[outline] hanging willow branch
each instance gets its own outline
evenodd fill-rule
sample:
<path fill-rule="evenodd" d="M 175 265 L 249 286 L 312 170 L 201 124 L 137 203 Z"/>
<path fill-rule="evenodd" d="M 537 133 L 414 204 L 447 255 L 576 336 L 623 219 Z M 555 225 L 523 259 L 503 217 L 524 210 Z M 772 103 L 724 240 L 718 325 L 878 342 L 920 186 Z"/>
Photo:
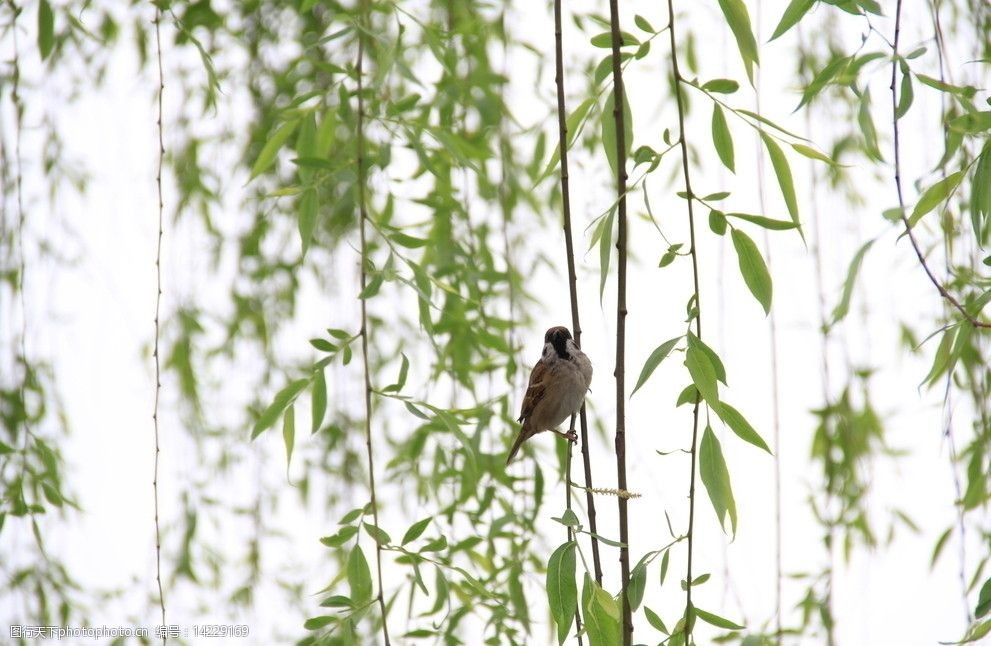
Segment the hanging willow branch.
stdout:
<path fill-rule="evenodd" d="M 685 131 L 685 110 L 682 86 L 683 82 L 678 63 L 675 24 L 675 14 L 672 0 L 667 0 L 669 12 L 669 23 L 668 27 L 671 53 L 671 66 L 675 89 L 679 128 L 679 144 L 681 149 L 682 169 L 686 198 L 690 237 L 690 255 L 692 260 L 693 278 L 693 300 L 695 308 L 695 335 L 702 340 L 699 280 L 693 205 L 694 197 L 691 186 L 689 166 L 689 156 Z M 691 460 L 689 498 L 689 522 L 686 536 L 687 542 L 686 603 L 684 621 L 685 644 L 691 643 L 691 635 L 694 622 L 692 615 L 692 585 L 693 577 L 695 494 L 699 418 L 701 403 L 701 395 L 697 392 L 693 409 L 692 439 L 690 452 Z"/>
<path fill-rule="evenodd" d="M 367 285 L 367 274 L 368 252 L 365 227 L 368 217 L 366 199 L 366 175 L 364 153 L 365 143 L 364 122 L 363 65 L 364 61 L 366 30 L 361 23 L 365 16 L 365 7 L 363 2 L 357 31 L 358 51 L 356 67 L 357 85 L 357 123 L 356 144 L 357 184 L 359 215 L 360 247 L 360 293 L 361 321 L 362 359 L 364 376 L 365 432 L 369 477 L 370 503 L 374 524 L 379 530 L 378 509 L 375 482 L 374 459 L 371 427 L 372 423 L 372 388 L 370 376 L 368 344 L 368 323 L 366 299 L 363 295 Z M 382 546 L 376 538 L 375 542 L 376 556 L 376 569 L 378 586 L 377 599 L 382 617 L 382 631 L 385 646 L 390 646 L 382 576 Z"/>
<path fill-rule="evenodd" d="M 782 646 L 782 534 L 780 413 L 779 352 L 779 340 L 776 315 L 773 309 L 768 313 L 769 323 L 772 401 L 773 447 L 774 490 L 775 602 L 774 606 L 775 622 L 775 646 Z M 765 160 L 758 147 L 756 151 L 757 188 L 760 213 L 767 213 L 765 188 Z M 761 79 L 763 74 L 758 71 L 756 75 L 755 100 L 757 114 L 762 114 L 761 103 Z M 768 267 L 772 266 L 772 253 L 768 230 L 763 228 L 763 241 Z M 756 25 L 761 25 L 762 3 L 758 0 Z M 763 132 L 763 127 L 758 125 L 758 138 Z"/>
<path fill-rule="evenodd" d="M 896 4 L 894 30 L 890 91 L 892 111 L 894 164 L 894 180 L 897 194 L 900 216 L 919 263 L 929 279 L 940 295 L 944 299 L 957 310 L 970 325 L 977 328 L 991 328 L 991 324 L 980 321 L 965 308 L 945 287 L 935 275 L 929 266 L 914 234 L 913 227 L 906 214 L 901 179 L 900 154 L 900 135 L 898 123 L 898 95 L 897 86 L 899 61 L 898 50 L 900 36 L 902 0 L 898 0 Z"/>
<path fill-rule="evenodd" d="M 159 405 L 161 389 L 160 342 L 160 319 L 162 288 L 161 255 L 163 232 L 163 215 L 164 205 L 162 185 L 162 174 L 164 159 L 163 107 L 164 77 L 162 57 L 160 25 L 161 21 L 161 10 L 156 5 L 155 20 L 156 51 L 158 68 L 157 116 L 158 146 L 158 161 L 156 179 L 158 204 L 157 215 L 157 236 L 155 261 L 156 275 L 156 284 L 154 330 L 154 350 L 155 388 L 153 418 L 155 451 L 153 473 L 154 514 L 156 555 L 156 577 L 162 625 L 166 626 L 166 611 L 161 572 L 161 533 L 159 513 L 159 491 L 158 487 L 160 448 L 159 437 Z M 162 637 L 163 645 L 167 640 L 167 632 L 163 630 Z"/>
<path fill-rule="evenodd" d="M 615 443 L 618 489 L 627 491 L 625 420 L 625 325 L 627 313 L 626 293 L 627 255 L 627 187 L 626 156 L 627 144 L 625 135 L 624 112 L 625 95 L 622 77 L 622 64 L 620 53 L 622 38 L 619 22 L 618 0 L 610 0 L 610 13 L 614 107 L 613 112 L 616 134 L 616 179 L 618 232 L 616 246 L 618 252 L 617 295 L 616 361 L 615 368 L 616 390 L 616 420 Z M 618 500 L 620 550 L 623 639 L 624 646 L 632 644 L 632 616 L 629 596 L 626 592 L 630 581 L 628 508 L 628 498 L 620 496 Z"/>
<path fill-rule="evenodd" d="M 568 136 L 566 120 L 565 94 L 563 64 L 561 0 L 554 1 L 556 82 L 557 86 L 557 106 L 559 133 L 559 149 L 560 153 L 563 224 L 568 270 L 572 325 L 573 334 L 576 345 L 581 346 L 582 331 L 580 321 L 577 290 L 577 278 L 575 265 L 570 206 L 570 185 L 568 155 Z M 593 486 L 588 440 L 588 428 L 586 407 L 584 402 L 579 412 L 586 495 L 587 512 L 590 526 L 594 576 L 597 583 L 601 585 L 602 572 L 598 539 L 594 535 L 598 533 L 594 497 L 590 490 Z M 566 495 L 568 507 L 570 510 L 571 483 L 569 477 Z M 569 471 L 571 458 L 571 444 L 568 448 Z"/>

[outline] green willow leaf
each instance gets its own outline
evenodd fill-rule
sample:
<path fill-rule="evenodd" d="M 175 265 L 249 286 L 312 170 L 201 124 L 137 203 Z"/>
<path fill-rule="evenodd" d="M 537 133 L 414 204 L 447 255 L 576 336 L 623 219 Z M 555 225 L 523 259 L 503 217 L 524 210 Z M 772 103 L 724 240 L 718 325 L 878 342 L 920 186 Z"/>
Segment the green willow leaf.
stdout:
<path fill-rule="evenodd" d="M 327 408 L 327 390 L 325 374 L 322 368 L 314 372 L 313 386 L 311 393 L 311 416 L 312 420 L 311 429 L 311 434 L 317 432 L 321 427 Z"/>
<path fill-rule="evenodd" d="M 909 226 L 914 227 L 923 217 L 934 209 L 948 197 L 950 196 L 960 183 L 963 177 L 963 170 L 952 173 L 934 184 L 924 191 L 916 205 L 909 219 Z"/>
<path fill-rule="evenodd" d="M 939 558 L 942 551 L 953 532 L 954 527 L 950 526 L 942 533 L 936 542 L 930 560 L 930 572 L 934 569 L 935 565 Z"/>
<path fill-rule="evenodd" d="M 38 32 L 37 39 L 40 56 L 42 60 L 46 60 L 54 48 L 54 15 L 50 3 L 46 0 L 40 0 L 38 8 Z"/>
<path fill-rule="evenodd" d="M 840 300 L 834 308 L 832 314 L 828 327 L 832 327 L 845 318 L 848 312 L 854 286 L 858 274 L 866 254 L 874 243 L 874 239 L 864 244 L 855 255 L 850 264 Z"/>
<path fill-rule="evenodd" d="M 716 234 L 721 236 L 725 234 L 727 227 L 727 223 L 725 214 L 718 210 L 712 209 L 710 212 L 708 222 L 710 229 Z"/>
<path fill-rule="evenodd" d="M 652 610 L 648 607 L 644 607 L 644 611 L 648 622 L 652 627 L 666 635 L 670 634 L 667 628 L 659 616 Z"/>
<path fill-rule="evenodd" d="M 617 172 L 617 141 L 616 124 L 614 112 L 614 94 L 610 91 L 600 116 L 601 120 L 601 133 L 602 143 L 614 178 Z M 625 153 L 629 159 L 633 141 L 633 122 L 630 104 L 624 89 L 623 104 L 623 122 Z"/>
<path fill-rule="evenodd" d="M 792 27 L 798 23 L 814 4 L 816 0 L 791 0 L 778 23 L 770 39 L 772 41 L 776 39 L 785 33 Z"/>
<path fill-rule="evenodd" d="M 403 537 L 401 543 L 403 546 L 415 540 L 421 536 L 433 518 L 429 517 L 418 521 L 409 527 Z"/>
<path fill-rule="evenodd" d="M 771 278 L 764 260 L 757 246 L 752 239 L 738 229 L 733 229 L 731 235 L 734 247 L 738 257 L 740 271 L 747 286 L 761 306 L 768 315 L 771 307 L 773 289 Z"/>
<path fill-rule="evenodd" d="M 811 159 L 818 160 L 833 166 L 838 166 L 837 162 L 827 155 L 809 146 L 797 143 L 792 143 L 791 146 L 795 151 L 802 155 Z"/>
<path fill-rule="evenodd" d="M 350 589 L 350 597 L 358 606 L 372 598 L 373 587 L 369 566 L 360 545 L 356 545 L 349 554 L 346 573 Z"/>
<path fill-rule="evenodd" d="M 686 352 L 685 364 L 692 378 L 694 385 L 703 398 L 711 405 L 719 404 L 717 373 L 707 354 L 694 344 L 690 344 Z"/>
<path fill-rule="evenodd" d="M 595 97 L 584 100 L 566 119 L 567 143 L 567 147 L 570 149 L 578 135 L 592 106 L 596 103 Z M 553 146 L 550 158 L 539 178 L 533 183 L 536 185 L 541 183 L 554 172 L 557 168 L 560 161 L 560 145 Z M 611 57 L 606 59 L 611 61 Z"/>
<path fill-rule="evenodd" d="M 724 365 L 716 352 L 709 346 L 696 336 L 693 332 L 689 331 L 687 335 L 689 345 L 705 354 L 713 368 L 718 381 L 727 384 L 727 377 Z"/>
<path fill-rule="evenodd" d="M 613 226 L 615 210 L 613 208 L 603 221 L 599 241 L 600 269 L 600 302 L 602 301 L 609 268 L 612 244 Z"/>
<path fill-rule="evenodd" d="M 299 203 L 298 225 L 302 246 L 302 254 L 305 256 L 311 242 L 317 219 L 318 202 L 316 189 L 309 188 L 304 191 Z"/>
<path fill-rule="evenodd" d="M 840 71 L 845 69 L 853 60 L 853 57 L 846 56 L 836 58 L 829 62 L 813 79 L 805 89 L 796 110 L 813 100 Z"/>
<path fill-rule="evenodd" d="M 986 243 L 989 230 L 988 221 L 991 216 L 991 139 L 985 145 L 976 163 L 973 179 L 971 183 L 970 211 L 973 228 L 979 246 L 983 247 Z"/>
<path fill-rule="evenodd" d="M 654 371 L 667 356 L 682 337 L 676 337 L 665 342 L 658 346 L 651 354 L 646 361 L 641 372 L 635 387 L 631 393 L 631 397 L 648 380 Z"/>
<path fill-rule="evenodd" d="M 975 134 L 986 130 L 991 129 L 991 111 L 982 111 L 980 112 L 974 112 L 952 119 L 948 124 L 951 129 L 960 132 L 970 134 Z"/>
<path fill-rule="evenodd" d="M 367 534 L 379 545 L 387 545 L 391 543 L 391 537 L 386 532 L 376 525 L 369 523 L 367 521 L 362 523 Z"/>
<path fill-rule="evenodd" d="M 787 230 L 797 228 L 798 224 L 792 221 L 787 221 L 774 219 L 763 216 L 740 213 L 726 213 L 726 217 L 732 217 L 744 220 L 770 230 Z"/>
<path fill-rule="evenodd" d="M 252 430 L 251 439 L 255 438 L 261 433 L 270 428 L 285 410 L 310 383 L 310 378 L 304 378 L 293 381 L 276 394 L 271 405 L 266 408 L 259 417 Z"/>
<path fill-rule="evenodd" d="M 881 163 L 884 159 L 878 144 L 878 139 L 876 129 L 871 112 L 871 99 L 869 89 L 862 94 L 860 102 L 860 106 L 858 110 L 858 121 L 864 140 L 865 151 L 870 158 Z"/>
<path fill-rule="evenodd" d="M 582 595 L 582 607 L 585 612 L 584 616 L 586 633 L 590 646 L 619 646 L 621 642 L 619 611 L 615 601 L 611 596 L 595 583 L 586 571 Z"/>
<path fill-rule="evenodd" d="M 907 113 L 913 102 L 914 95 L 912 83 L 912 74 L 906 61 L 902 60 L 899 63 L 902 75 L 900 85 L 899 99 L 896 110 L 896 119 L 900 119 Z"/>
<path fill-rule="evenodd" d="M 930 371 L 921 383 L 931 385 L 937 381 L 946 370 L 950 363 L 952 350 L 958 329 L 957 327 L 950 327 L 943 332 L 940 343 L 934 356 L 933 362 Z"/>
<path fill-rule="evenodd" d="M 548 562 L 546 580 L 546 588 L 551 615 L 557 625 L 558 643 L 562 644 L 566 639 L 574 620 L 577 598 L 575 541 L 569 541 L 556 549 L 552 554 Z"/>
<path fill-rule="evenodd" d="M 719 157 L 724 166 L 735 173 L 734 162 L 734 150 L 732 137 L 727 124 L 724 113 L 721 107 L 718 103 L 713 103 L 713 109 L 711 123 L 711 128 L 713 143 Z"/>
<path fill-rule="evenodd" d="M 757 44 L 752 31 L 749 15 L 743 0 L 717 0 L 735 38 L 749 79 L 753 84 L 753 66 L 759 62 Z"/>
<path fill-rule="evenodd" d="M 592 37 L 590 41 L 594 47 L 609 49 L 612 47 L 612 36 L 611 32 L 602 32 Z M 631 46 L 640 44 L 639 40 L 630 32 L 620 31 L 621 47 L 626 46 Z"/>
<path fill-rule="evenodd" d="M 259 154 L 252 168 L 249 181 L 268 169 L 274 162 L 278 152 L 288 138 L 295 130 L 299 123 L 299 119 L 295 119 L 287 122 L 280 126 L 265 144 Z"/>
<path fill-rule="evenodd" d="M 729 94 L 736 92 L 739 88 L 739 82 L 729 79 L 720 79 L 722 78 L 708 81 L 701 86 L 701 89 L 710 92 Z"/>
<path fill-rule="evenodd" d="M 636 612 L 642 601 L 645 592 L 647 567 L 646 562 L 647 557 L 645 554 L 640 560 L 631 572 L 629 584 L 626 592 L 632 612 Z"/>
<path fill-rule="evenodd" d="M 721 402 L 713 408 L 726 425 L 739 437 L 743 440 L 773 455 L 771 450 L 763 439 L 738 410 L 725 402 Z"/>
<path fill-rule="evenodd" d="M 646 32 L 653 33 L 658 33 L 651 24 L 646 18 L 641 15 L 637 14 L 634 19 L 636 26 Z"/>
<path fill-rule="evenodd" d="M 283 418 L 283 437 L 285 446 L 287 463 L 286 474 L 288 479 L 295 439 L 295 411 L 294 406 L 290 405 L 285 411 Z"/>
<path fill-rule="evenodd" d="M 729 517 L 733 536 L 736 532 L 737 522 L 737 512 L 731 486 L 729 473 L 722 452 L 720 444 L 711 428 L 707 425 L 704 431 L 699 450 L 699 467 L 701 480 L 706 489 L 721 526 L 725 531 L 725 518 Z"/>
<path fill-rule="evenodd" d="M 975 616 L 978 618 L 982 617 L 991 611 L 991 578 L 989 578 L 983 584 L 979 593 L 978 605 L 975 608 Z"/>
<path fill-rule="evenodd" d="M 790 167 L 785 154 L 775 141 L 765 133 L 761 132 L 761 138 L 768 152 L 784 200 L 790 216 L 796 227 L 800 227 L 800 222 L 794 183 Z"/>
<path fill-rule="evenodd" d="M 697 607 L 693 607 L 694 614 L 700 619 L 716 627 L 731 630 L 741 630 L 745 628 L 745 626 L 740 625 L 722 617 L 706 611 L 702 610 Z"/>
<path fill-rule="evenodd" d="M 337 617 L 331 616 L 317 616 L 319 617 L 308 618 L 304 623 L 304 629 L 312 631 L 318 630 L 332 623 L 337 621 Z"/>

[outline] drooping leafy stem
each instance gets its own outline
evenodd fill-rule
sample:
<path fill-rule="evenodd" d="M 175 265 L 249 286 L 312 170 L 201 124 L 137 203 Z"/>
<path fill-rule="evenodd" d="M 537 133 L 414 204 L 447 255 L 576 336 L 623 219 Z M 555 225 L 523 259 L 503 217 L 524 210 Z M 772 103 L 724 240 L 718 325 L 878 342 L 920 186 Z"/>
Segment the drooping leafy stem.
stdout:
<path fill-rule="evenodd" d="M 360 246 L 360 290 L 361 327 L 360 331 L 364 382 L 365 432 L 371 510 L 376 530 L 381 531 L 378 516 L 378 503 L 376 495 L 374 458 L 372 434 L 372 390 L 368 346 L 369 326 L 368 322 L 366 288 L 368 284 L 368 271 L 369 255 L 366 234 L 366 223 L 368 216 L 366 189 L 365 148 L 365 136 L 364 121 L 365 115 L 363 70 L 367 33 L 367 0 L 361 0 L 356 21 L 358 50 L 355 70 L 357 107 L 355 137 Z M 390 646 L 386 604 L 385 606 L 382 572 L 382 547 L 380 539 L 375 535 L 377 590 L 376 598 L 381 612 L 382 631 L 385 646 Z"/>
<path fill-rule="evenodd" d="M 901 29 L 901 18 L 902 0 L 897 0 L 894 19 L 894 34 L 892 42 L 892 53 L 890 93 L 892 110 L 894 180 L 897 195 L 899 215 L 919 263 L 942 298 L 955 308 L 959 313 L 972 327 L 991 329 L 991 323 L 981 321 L 964 307 L 956 297 L 951 294 L 930 268 L 913 231 L 913 225 L 906 212 L 901 179 L 900 150 L 900 131 L 898 123 L 900 117 L 898 95 L 898 75 L 900 60 L 898 51 Z"/>
<path fill-rule="evenodd" d="M 616 136 L 616 178 L 618 231 L 616 245 L 618 254 L 617 269 L 617 311 L 615 375 L 616 383 L 616 415 L 615 452 L 617 463 L 617 486 L 620 491 L 627 491 L 625 420 L 625 325 L 627 313 L 626 292 L 627 266 L 627 180 L 626 159 L 627 143 L 624 123 L 625 95 L 622 75 L 621 46 L 623 38 L 620 30 L 618 0 L 610 0 L 610 14 L 613 91 L 613 114 Z M 630 580 L 628 509 L 628 499 L 618 495 L 621 579 L 620 593 L 622 597 L 622 633 L 624 646 L 631 646 L 633 630 L 631 606 L 627 590 Z"/>
<path fill-rule="evenodd" d="M 161 258 L 163 235 L 163 219 L 164 203 L 162 185 L 162 173 L 165 155 L 163 117 L 164 74 L 161 41 L 161 10 L 156 3 L 154 23 L 158 77 L 157 100 L 157 117 L 158 153 L 156 176 L 157 200 L 157 227 L 155 260 L 156 282 L 154 328 L 154 347 L 153 351 L 155 384 L 154 389 L 153 418 L 154 442 L 153 485 L 156 567 L 156 578 L 162 626 L 166 626 L 166 611 L 161 572 L 161 533 L 159 509 L 159 489 L 158 485 L 160 452 L 159 431 L 159 404 L 161 392 L 161 372 L 160 349 L 161 328 L 160 320 L 162 289 Z M 167 639 L 167 632 L 162 632 L 163 645 Z"/>
<path fill-rule="evenodd" d="M 684 81 L 679 68 L 673 0 L 667 0 L 669 15 L 668 29 L 669 33 L 671 64 L 678 116 L 679 132 L 678 140 L 681 149 L 682 171 L 685 190 L 689 230 L 689 242 L 693 276 L 693 295 L 691 301 L 694 311 L 695 336 L 702 340 L 700 294 L 697 249 L 695 233 L 695 222 L 689 164 L 689 153 L 685 130 L 685 107 L 682 85 Z M 684 644 L 690 644 L 693 624 L 692 607 L 692 577 L 694 542 L 695 490 L 699 419 L 702 397 L 701 393 L 697 391 L 695 395 L 690 453 L 689 514 L 688 528 L 686 533 L 687 553 L 687 567 L 685 584 L 686 600 L 684 619 Z"/>
<path fill-rule="evenodd" d="M 561 190 L 562 194 L 562 217 L 567 263 L 573 337 L 580 348 L 582 332 L 579 313 L 570 203 L 570 184 L 568 158 L 568 137 L 563 58 L 561 0 L 554 0 L 555 51 L 555 72 L 556 78 Z M 590 490 L 593 486 L 588 438 L 587 408 L 583 402 L 579 413 L 581 436 L 581 449 L 584 471 L 587 511 L 591 535 L 591 546 L 595 581 L 601 586 L 602 572 L 598 539 L 594 536 L 598 533 L 594 495 Z M 567 481 L 566 502 L 570 510 L 572 482 L 569 476 Z M 569 442 L 567 456 L 569 474 L 571 459 L 571 446 Z M 573 537 L 569 526 L 569 541 Z"/>

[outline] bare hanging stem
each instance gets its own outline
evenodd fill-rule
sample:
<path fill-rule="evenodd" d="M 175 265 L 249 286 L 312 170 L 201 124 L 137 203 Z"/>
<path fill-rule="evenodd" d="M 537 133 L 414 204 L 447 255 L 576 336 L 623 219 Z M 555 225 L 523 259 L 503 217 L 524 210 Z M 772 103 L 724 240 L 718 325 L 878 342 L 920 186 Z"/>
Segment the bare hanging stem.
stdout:
<path fill-rule="evenodd" d="M 163 235 L 163 215 L 164 205 L 162 183 L 162 173 L 164 162 L 163 102 L 164 82 L 160 28 L 161 10 L 156 4 L 155 21 L 156 50 L 159 79 L 157 97 L 158 162 L 156 175 L 157 195 L 158 200 L 156 257 L 155 261 L 156 275 L 156 285 L 154 331 L 155 335 L 153 352 L 155 373 L 155 388 L 153 418 L 155 451 L 153 475 L 154 513 L 156 549 L 156 576 L 162 625 L 166 626 L 166 612 L 161 573 L 161 533 L 159 513 L 159 494 L 158 485 L 160 452 L 159 433 L 159 405 L 161 389 L 160 342 L 160 318 L 162 289 L 161 254 Z M 167 640 L 167 631 L 162 631 L 163 645 Z"/>
<path fill-rule="evenodd" d="M 811 248 L 816 288 L 819 319 L 821 367 L 821 375 L 824 407 L 831 402 L 832 382 L 829 354 L 831 330 L 829 310 L 827 302 L 824 273 L 822 221 L 818 200 L 819 176 L 814 160 L 809 160 L 811 221 L 813 229 L 814 240 Z M 824 518 L 824 538 L 827 554 L 827 564 L 825 572 L 826 583 L 823 602 L 830 620 L 825 626 L 827 646 L 831 646 L 835 643 L 833 615 L 833 597 L 834 563 L 835 525 L 829 517 L 832 495 L 829 491 L 824 491 L 827 512 Z M 832 458 L 832 436 L 826 432 L 825 439 L 828 445 L 824 452 L 827 465 Z M 806 134 L 812 132 L 811 112 L 805 109 L 804 116 Z M 801 21 L 796 27 L 801 47 L 805 42 L 803 28 Z"/>
<path fill-rule="evenodd" d="M 685 134 L 684 115 L 685 111 L 682 85 L 683 79 L 679 70 L 676 43 L 674 0 L 667 0 L 669 12 L 669 23 L 668 27 L 671 53 L 671 64 L 674 81 L 679 123 L 679 144 L 681 149 L 682 169 L 685 188 L 690 236 L 690 250 L 693 272 L 693 295 L 696 311 L 695 320 L 696 336 L 702 340 L 699 280 L 693 204 L 694 197 L 691 187 L 688 150 Z M 687 542 L 686 605 L 684 621 L 685 643 L 691 643 L 692 621 L 692 576 L 694 541 L 695 488 L 699 418 L 701 396 L 697 394 L 693 409 L 692 439 L 690 452 L 691 460 L 689 498 L 689 522 L 686 536 Z"/>
<path fill-rule="evenodd" d="M 894 30 L 891 81 L 890 88 L 892 112 L 895 184 L 898 200 L 900 216 L 906 232 L 919 262 L 929 279 L 940 295 L 944 299 L 957 310 L 968 323 L 977 328 L 991 328 L 991 323 L 982 322 L 968 312 L 963 306 L 944 286 L 937 278 L 929 266 L 914 234 L 912 226 L 906 214 L 901 179 L 900 156 L 900 136 L 897 111 L 898 100 L 897 91 L 897 80 L 899 60 L 898 53 L 901 26 L 900 21 L 901 16 L 902 0 L 898 0 L 896 4 Z"/>
<path fill-rule="evenodd" d="M 559 133 L 559 147 L 561 166 L 561 180 L 563 223 L 568 270 L 572 324 L 572 330 L 576 345 L 581 346 L 581 338 L 582 332 L 579 313 L 570 206 L 570 187 L 568 157 L 568 136 L 566 118 L 562 34 L 561 0 L 554 1 L 556 82 L 557 88 L 557 106 Z M 590 490 L 593 486 L 588 440 L 588 430 L 586 408 L 583 402 L 579 415 L 581 432 L 582 452 L 586 490 L 586 502 L 590 530 L 593 534 L 591 540 L 594 576 L 597 583 L 601 585 L 602 573 L 598 539 L 593 535 L 598 533 L 594 497 Z M 567 496 L 568 507 L 570 510 L 571 482 L 569 477 Z M 569 470 L 570 468 L 570 444 L 569 446 Z"/>
<path fill-rule="evenodd" d="M 366 177 L 364 153 L 365 143 L 364 124 L 363 70 L 365 38 L 365 30 L 359 23 L 357 32 L 358 50 L 356 67 L 357 83 L 357 113 L 356 154 L 360 242 L 360 281 L 361 293 L 365 290 L 367 283 L 367 261 L 368 255 L 365 225 L 368 218 L 366 199 Z M 368 339 L 368 318 L 365 298 L 359 296 L 361 311 L 361 319 L 362 359 L 364 374 L 365 431 L 369 477 L 370 501 L 374 525 L 379 528 L 377 499 L 376 495 L 373 448 L 371 427 L 372 417 L 372 405 L 371 401 L 372 389 L 369 366 Z M 382 629 L 385 646 L 390 646 L 382 576 L 381 544 L 376 539 L 376 569 L 378 586 L 377 597 L 382 617 Z M 361 13 L 358 18 L 360 24 L 365 16 L 365 6 L 362 2 Z"/>
<path fill-rule="evenodd" d="M 617 295 L 616 361 L 614 374 L 616 381 L 616 416 L 615 449 L 617 464 L 618 489 L 627 491 L 625 420 L 625 325 L 627 313 L 626 292 L 627 252 L 627 201 L 626 143 L 624 116 L 624 103 L 625 95 L 622 77 L 622 64 L 620 53 L 622 38 L 619 22 L 618 0 L 610 0 L 613 90 L 614 105 L 613 112 L 616 134 L 616 185 L 618 200 L 618 233 L 616 246 L 618 252 Z M 620 536 L 621 591 L 623 614 L 623 645 L 631 646 L 633 626 L 629 597 L 626 592 L 630 579 L 628 517 L 627 512 L 628 501 L 627 497 L 618 497 L 619 532 Z"/>
<path fill-rule="evenodd" d="M 782 525 L 781 502 L 780 425 L 779 350 L 776 312 L 772 310 L 769 314 L 769 331 L 771 351 L 771 372 L 773 437 L 774 453 L 773 459 L 774 479 L 775 589 L 775 646 L 781 646 L 782 642 Z M 762 215 L 767 212 L 765 190 L 765 166 L 764 158 L 758 146 L 756 158 L 758 201 Z M 756 79 L 755 98 L 757 114 L 762 114 L 761 105 L 761 74 L 758 69 Z M 768 230 L 763 228 L 763 240 L 768 267 L 772 265 L 772 256 Z M 758 0 L 756 26 L 761 24 L 762 3 Z M 759 125 L 758 130 L 763 133 L 763 127 Z"/>

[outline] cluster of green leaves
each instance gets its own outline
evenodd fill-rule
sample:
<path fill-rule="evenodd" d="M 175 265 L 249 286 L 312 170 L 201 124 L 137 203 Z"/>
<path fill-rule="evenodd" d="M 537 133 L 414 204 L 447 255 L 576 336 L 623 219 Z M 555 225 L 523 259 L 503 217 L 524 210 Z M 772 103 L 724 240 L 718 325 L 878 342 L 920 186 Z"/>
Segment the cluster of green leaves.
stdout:
<path fill-rule="evenodd" d="M 269 97 L 264 112 L 275 115 L 249 161 L 255 186 L 267 186 L 265 201 L 294 221 L 300 240 L 299 270 L 308 270 L 330 249 L 356 247 L 356 43 L 359 33 L 366 39 L 364 93 L 369 241 L 363 261 L 370 282 L 360 294 L 342 291 L 335 299 L 364 299 L 369 309 L 371 383 L 376 409 L 395 411 L 387 425 L 405 418 L 401 433 L 389 437 L 384 416 L 373 416 L 373 442 L 387 449 L 376 465 L 382 526 L 369 535 L 385 555 L 386 582 L 407 571 L 403 588 L 384 590 L 390 617 L 397 594 L 408 593 L 407 638 L 438 636 L 450 641 L 476 617 L 483 616 L 487 641 L 517 640 L 529 630 L 529 607 L 521 581 L 524 565 L 541 562 L 526 539 L 542 500 L 543 478 L 538 470 L 534 505 L 521 514 L 504 492 L 515 483 L 504 471 L 501 436 L 513 402 L 505 387 L 481 388 L 486 375 L 514 377 L 518 369 L 512 331 L 517 322 L 505 316 L 511 299 L 526 295 L 511 257 L 495 251 L 499 239 L 507 237 L 519 204 L 535 205 L 526 180 L 537 180 L 538 165 L 519 162 L 510 135 L 515 126 L 501 94 L 507 79 L 489 58 L 503 37 L 501 19 L 472 6 L 438 5 L 416 15 L 389 3 L 368 3 L 370 27 L 357 26 L 355 9 L 336 12 L 316 32 L 332 92 L 286 90 L 287 101 Z M 288 460 L 295 445 L 295 402 L 309 391 L 314 437 L 320 439 L 328 427 L 358 428 L 346 405 L 339 411 L 328 405 L 326 371 L 333 364 L 353 369 L 355 335 L 332 329 L 309 343 L 325 357 L 306 366 L 258 413 L 253 433 L 257 437 L 281 419 Z M 310 641 L 345 643 L 370 638 L 382 617 L 361 627 L 372 592 L 356 528 L 372 526 L 359 515 L 348 514 L 339 533 L 324 540 L 341 569 L 326 591 L 347 578 L 350 595 L 331 595 L 324 604 L 338 611 L 309 619 Z M 415 519 L 399 545 L 391 542 L 386 525 L 403 521 L 403 511 L 428 503 L 438 536 L 414 551 L 412 545 L 431 519 Z M 458 394 L 444 406 L 405 393 L 448 383 Z M 404 309 L 385 304 L 394 300 L 415 304 L 416 317 L 408 321 Z M 334 475 L 362 484 L 361 469 Z M 397 487 L 402 506 L 381 493 Z M 349 283 L 328 275 L 342 287 Z"/>

